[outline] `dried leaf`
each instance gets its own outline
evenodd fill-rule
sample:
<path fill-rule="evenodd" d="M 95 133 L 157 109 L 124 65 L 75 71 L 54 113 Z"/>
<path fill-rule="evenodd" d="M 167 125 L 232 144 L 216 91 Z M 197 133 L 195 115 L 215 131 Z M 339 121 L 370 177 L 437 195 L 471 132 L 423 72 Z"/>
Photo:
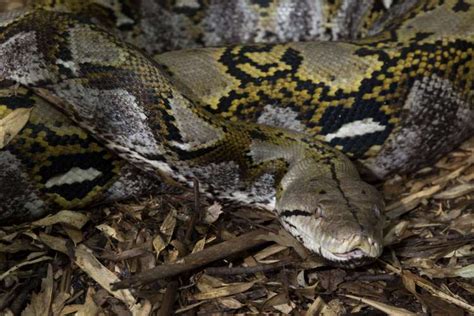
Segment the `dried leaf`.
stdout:
<path fill-rule="evenodd" d="M 402 236 L 409 226 L 411 224 L 407 221 L 400 221 L 385 234 L 383 243 L 385 247 L 386 246 L 393 244 L 399 241 L 400 241 L 400 237 Z"/>
<path fill-rule="evenodd" d="M 458 232 L 463 235 L 474 234 L 474 213 L 469 213 L 460 216 L 452 221 L 450 225 L 450 228 L 457 231 Z"/>
<path fill-rule="evenodd" d="M 100 310 L 100 309 L 95 302 L 93 298 L 95 292 L 93 288 L 89 287 L 87 292 L 86 295 L 85 303 L 84 304 L 79 306 L 78 310 L 76 315 L 80 316 L 97 315 L 99 314 Z M 63 310 L 63 314 L 67 314 L 65 312 L 67 311 Z"/>
<path fill-rule="evenodd" d="M 364 303 L 377 309 L 385 313 L 390 316 L 416 316 L 417 314 L 409 311 L 405 309 L 396 307 L 370 299 L 366 298 L 364 298 L 352 295 L 345 295 L 345 296 Z"/>
<path fill-rule="evenodd" d="M 154 238 L 152 243 L 155 250 L 158 256 L 162 250 L 164 250 L 169 244 L 172 238 L 176 224 L 176 212 L 174 209 L 168 213 L 160 228 L 160 232 L 162 233 L 162 236 L 158 235 Z"/>
<path fill-rule="evenodd" d="M 206 238 L 205 237 L 197 241 L 193 248 L 192 253 L 195 253 L 203 250 L 205 246 L 206 242 Z"/>
<path fill-rule="evenodd" d="M 435 267 L 426 269 L 422 269 L 422 272 L 427 275 L 431 278 L 442 278 L 459 277 L 463 278 L 470 279 L 474 278 L 474 264 L 472 264 L 462 267 L 447 267 L 439 268 Z"/>
<path fill-rule="evenodd" d="M 30 117 L 30 115 L 32 108 L 19 108 L 14 110 L 10 113 L 1 119 L 0 120 L 0 149 L 2 149 L 21 131 L 28 121 Z"/>
<path fill-rule="evenodd" d="M 218 300 L 219 304 L 228 309 L 238 309 L 243 307 L 244 305 L 237 300 L 233 298 L 219 298 Z"/>
<path fill-rule="evenodd" d="M 152 306 L 150 302 L 151 301 L 145 300 L 141 303 L 136 304 L 130 308 L 130 312 L 131 311 L 133 316 L 147 316 L 151 314 Z"/>
<path fill-rule="evenodd" d="M 435 195 L 434 198 L 439 199 L 454 199 L 464 195 L 466 195 L 472 192 L 474 192 L 474 183 L 465 183 L 449 188 L 449 189 Z"/>
<path fill-rule="evenodd" d="M 273 305 L 273 308 L 277 310 L 286 315 L 290 315 L 294 308 L 295 308 L 295 304 L 291 302 L 290 302 L 287 304 Z"/>
<path fill-rule="evenodd" d="M 32 226 L 50 226 L 59 223 L 65 224 L 74 227 L 81 230 L 83 226 L 89 221 L 89 217 L 83 213 L 78 212 L 74 211 L 63 210 L 53 215 L 51 215 L 31 223 Z"/>
<path fill-rule="evenodd" d="M 56 251 L 61 252 L 67 255 L 70 253 L 68 253 L 67 244 L 67 240 L 62 238 L 53 236 L 40 232 L 39 235 L 40 240 L 50 248 Z"/>
<path fill-rule="evenodd" d="M 337 316 L 337 315 L 324 301 L 319 295 L 310 306 L 308 310 L 306 311 L 305 316 L 319 316 L 317 315 L 326 316 Z"/>
<path fill-rule="evenodd" d="M 135 299 L 129 290 L 112 290 L 111 284 L 119 281 L 118 277 L 99 262 L 89 249 L 84 245 L 79 245 L 76 250 L 75 255 L 75 263 L 86 273 L 100 285 L 112 295 L 123 302 L 129 306 L 135 305 L 136 301 Z"/>
<path fill-rule="evenodd" d="M 403 214 L 412 210 L 420 204 L 422 200 L 432 196 L 442 189 L 441 185 L 435 185 L 405 197 L 399 201 L 394 203 L 387 206 L 386 211 L 386 216 L 391 219 L 397 218 Z"/>
<path fill-rule="evenodd" d="M 286 248 L 291 247 L 295 250 L 302 259 L 306 259 L 309 255 L 309 251 L 305 248 L 303 247 L 301 243 L 285 230 L 281 228 L 280 230 L 279 228 L 278 234 L 275 234 L 271 233 L 264 237 L 264 240 L 274 241 L 276 243 Z M 256 256 L 254 257 L 258 260 L 262 260 Z"/>
<path fill-rule="evenodd" d="M 52 308 L 51 308 L 53 316 L 56 316 L 61 314 L 61 312 L 63 309 L 66 302 L 71 296 L 69 293 L 61 292 L 57 294 L 56 294 L 54 298 L 54 300 L 52 304 Z"/>
<path fill-rule="evenodd" d="M 210 290 L 205 292 L 199 293 L 194 295 L 194 299 L 199 300 L 205 300 L 223 297 L 240 293 L 244 292 L 250 289 L 257 282 L 252 280 L 252 282 L 240 283 L 234 283 L 223 287 L 210 289 Z"/>
<path fill-rule="evenodd" d="M 81 230 L 71 226 L 64 224 L 62 224 L 62 226 L 64 230 L 72 241 L 73 241 L 74 245 L 77 245 L 83 241 L 83 234 Z"/>
<path fill-rule="evenodd" d="M 124 236 L 116 229 L 106 224 L 102 224 L 95 227 L 102 232 L 107 236 L 121 242 L 124 242 L 125 240 Z"/>
<path fill-rule="evenodd" d="M 197 288 L 202 292 L 206 292 L 219 287 L 224 287 L 228 285 L 222 281 L 218 278 L 211 276 L 207 274 L 202 274 L 199 278 L 196 284 Z"/>

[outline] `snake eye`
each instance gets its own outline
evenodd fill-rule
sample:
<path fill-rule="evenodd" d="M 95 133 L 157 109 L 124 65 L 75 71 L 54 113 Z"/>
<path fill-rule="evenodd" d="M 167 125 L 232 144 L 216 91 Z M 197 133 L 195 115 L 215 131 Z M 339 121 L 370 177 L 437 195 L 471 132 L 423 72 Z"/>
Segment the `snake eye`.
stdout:
<path fill-rule="evenodd" d="M 318 218 L 322 218 L 324 214 L 323 215 L 323 211 L 321 207 L 317 207 L 315 210 L 315 217 Z"/>

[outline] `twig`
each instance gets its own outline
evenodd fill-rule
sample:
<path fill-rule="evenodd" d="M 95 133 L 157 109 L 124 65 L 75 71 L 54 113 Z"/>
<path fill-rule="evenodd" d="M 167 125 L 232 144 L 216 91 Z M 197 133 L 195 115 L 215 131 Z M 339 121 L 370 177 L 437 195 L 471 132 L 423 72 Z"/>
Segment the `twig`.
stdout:
<path fill-rule="evenodd" d="M 157 315 L 159 316 L 163 316 L 172 315 L 173 313 L 173 308 L 176 298 L 177 291 L 178 289 L 178 285 L 179 285 L 177 281 L 172 281 L 168 283 L 165 294 L 164 295 L 161 306 Z"/>
<path fill-rule="evenodd" d="M 150 251 L 143 248 L 134 248 L 122 251 L 123 252 L 117 253 L 105 253 L 100 256 L 103 260 L 104 259 L 110 260 L 116 262 L 133 258 L 141 256 L 145 254 Z"/>
<path fill-rule="evenodd" d="M 211 267 L 206 269 L 205 272 L 212 275 L 243 275 L 256 273 L 261 272 L 266 272 L 276 270 L 286 266 L 295 264 L 288 259 L 284 260 L 275 263 L 269 264 L 259 265 L 247 267 L 231 267 L 233 268 L 225 267 Z"/>
<path fill-rule="evenodd" d="M 261 238 L 266 236 L 267 232 L 263 230 L 257 230 L 223 242 L 187 256 L 183 258 L 177 263 L 169 263 L 161 265 L 149 270 L 141 272 L 136 275 L 122 281 L 113 284 L 113 289 L 121 289 L 131 287 L 135 287 L 153 282 L 160 279 L 176 276 L 185 272 L 196 269 L 217 260 L 223 259 L 235 254 L 269 242 Z"/>
<path fill-rule="evenodd" d="M 373 275 L 367 274 L 355 274 L 349 276 L 345 278 L 345 281 L 366 281 L 370 282 L 379 281 L 391 281 L 397 278 L 397 276 L 392 274 L 377 274 Z"/>
<path fill-rule="evenodd" d="M 185 243 L 187 244 L 191 243 L 192 235 L 195 226 L 200 216 L 200 199 L 199 186 L 199 182 L 197 179 L 193 179 L 193 188 L 194 198 L 193 213 L 189 222 L 185 236 Z"/>

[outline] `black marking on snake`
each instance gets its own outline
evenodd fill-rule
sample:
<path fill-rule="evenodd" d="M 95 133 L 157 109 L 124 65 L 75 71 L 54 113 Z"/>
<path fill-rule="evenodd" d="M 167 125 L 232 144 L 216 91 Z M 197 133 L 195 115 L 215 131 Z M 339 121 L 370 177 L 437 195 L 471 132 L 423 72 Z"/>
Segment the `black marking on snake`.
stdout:
<path fill-rule="evenodd" d="M 256 127 L 252 129 L 251 130 L 249 133 L 251 138 L 256 140 L 267 141 L 268 139 L 267 135 L 257 127 Z"/>
<path fill-rule="evenodd" d="M 26 94 L 24 95 L 19 95 L 21 94 L 16 95 L 14 94 L 14 90 L 11 90 L 12 94 L 8 96 L 2 97 L 0 97 L 0 105 L 4 105 L 8 108 L 12 110 L 18 109 L 21 108 L 29 108 L 33 107 L 35 103 L 34 99 L 31 98 L 33 94 L 31 90 L 28 90 Z"/>
<path fill-rule="evenodd" d="M 168 146 L 172 148 L 171 150 L 179 157 L 179 159 L 184 161 L 188 160 L 192 160 L 197 158 L 201 158 L 210 153 L 219 149 L 219 144 L 215 144 L 217 145 L 210 146 L 203 148 L 199 148 L 195 150 L 184 150 L 180 148 L 175 146 L 170 145 Z M 218 161 L 215 162 L 218 163 Z"/>
<path fill-rule="evenodd" d="M 361 225 L 356 211 L 345 194 L 344 190 L 341 188 L 341 184 L 336 172 L 334 163 L 330 163 L 330 169 L 332 176 L 333 179 L 336 183 L 336 187 L 337 189 L 340 193 L 342 197 L 343 201 L 346 205 L 348 210 L 350 211 L 353 216 L 355 221 L 359 226 L 362 232 L 363 230 L 364 232 L 364 227 Z"/>
<path fill-rule="evenodd" d="M 463 0 L 458 0 L 456 4 L 452 7 L 453 11 L 458 12 L 467 12 L 471 6 L 472 5 L 467 3 Z"/>
<path fill-rule="evenodd" d="M 276 63 L 259 64 L 246 55 L 249 53 L 266 53 L 271 52 L 275 45 L 269 44 L 264 45 L 251 45 L 238 47 L 238 54 L 234 52 L 237 46 L 228 47 L 218 60 L 227 67 L 227 73 L 245 83 L 251 83 L 260 84 L 264 81 L 275 83 L 278 79 L 288 77 L 288 75 L 296 73 L 302 63 L 303 59 L 299 52 L 290 48 L 287 49 L 279 60 L 291 68 L 288 70 L 277 70 L 271 75 L 255 77 L 239 68 L 240 65 L 247 64 L 255 68 L 264 73 L 268 73 L 272 69 L 279 69 L 278 64 Z"/>
<path fill-rule="evenodd" d="M 310 213 L 305 211 L 299 210 L 286 210 L 280 213 L 279 214 L 280 217 L 287 217 L 298 216 L 309 217 L 313 215 L 313 214 Z"/>
<path fill-rule="evenodd" d="M 90 148 L 90 145 L 95 142 L 91 136 L 87 135 L 88 136 L 84 139 L 80 137 L 76 134 L 70 135 L 59 135 L 53 132 L 53 131 L 43 124 L 37 124 L 27 123 L 24 127 L 31 130 L 30 138 L 38 138 L 40 133 L 44 133 L 45 135 L 44 137 L 49 146 L 63 146 L 78 145 L 83 148 L 86 149 Z"/>
<path fill-rule="evenodd" d="M 51 163 L 51 167 L 41 167 L 38 173 L 42 178 L 45 184 L 50 179 L 66 173 L 73 168 L 80 168 L 86 170 L 92 168 L 101 172 L 101 175 L 92 180 L 87 180 L 70 184 L 55 185 L 50 188 L 45 188 L 44 190 L 49 193 L 54 193 L 58 194 L 67 200 L 71 201 L 76 198 L 82 199 L 98 185 L 103 186 L 107 184 L 116 175 L 113 171 L 115 164 L 111 164 L 109 159 L 105 159 L 104 153 L 92 152 L 90 153 L 80 153 L 67 155 L 63 155 L 58 157 L 50 157 L 48 159 Z"/>
<path fill-rule="evenodd" d="M 409 40 L 415 42 L 420 42 L 426 39 L 432 35 L 434 34 L 431 32 L 418 32 Z"/>

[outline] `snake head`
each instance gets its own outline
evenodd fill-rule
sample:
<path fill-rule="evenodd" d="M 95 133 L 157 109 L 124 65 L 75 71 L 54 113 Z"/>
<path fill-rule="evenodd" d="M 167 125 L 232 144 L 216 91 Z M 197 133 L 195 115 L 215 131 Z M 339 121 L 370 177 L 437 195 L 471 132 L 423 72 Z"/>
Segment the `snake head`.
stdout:
<path fill-rule="evenodd" d="M 359 179 L 348 178 L 344 179 L 320 178 L 312 180 L 302 179 L 293 183 L 284 190 L 277 201 L 276 209 L 283 226 L 309 250 L 320 255 L 334 265 L 351 266 L 358 266 L 372 261 L 381 254 L 383 246 L 383 230 L 384 222 L 383 211 L 384 205 L 382 196 L 375 188 Z"/>

